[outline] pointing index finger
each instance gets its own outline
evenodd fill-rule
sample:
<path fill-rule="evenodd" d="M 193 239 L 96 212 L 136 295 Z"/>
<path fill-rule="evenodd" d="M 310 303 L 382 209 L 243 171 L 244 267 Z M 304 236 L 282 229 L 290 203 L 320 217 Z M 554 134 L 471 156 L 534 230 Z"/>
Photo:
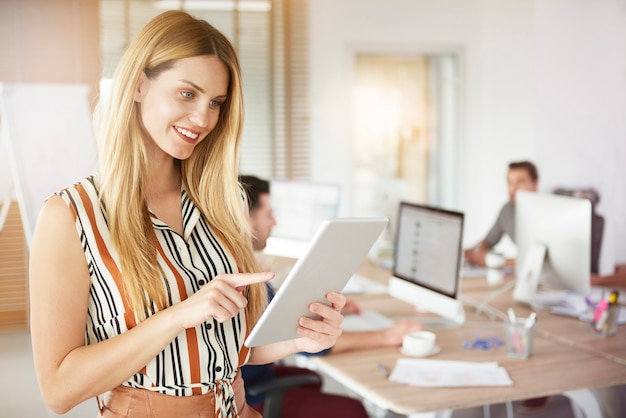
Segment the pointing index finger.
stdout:
<path fill-rule="evenodd" d="M 238 290 L 242 290 L 246 286 L 257 283 L 261 283 L 266 282 L 274 278 L 275 274 L 272 272 L 263 272 L 261 273 L 241 273 L 229 275 L 223 280 L 227 281 L 231 285 Z"/>

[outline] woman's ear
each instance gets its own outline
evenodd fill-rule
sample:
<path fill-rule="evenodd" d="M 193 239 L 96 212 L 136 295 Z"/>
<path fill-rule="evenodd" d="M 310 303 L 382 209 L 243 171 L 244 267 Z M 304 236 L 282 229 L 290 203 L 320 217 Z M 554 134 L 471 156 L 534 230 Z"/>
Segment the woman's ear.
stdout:
<path fill-rule="evenodd" d="M 134 99 L 135 102 L 142 102 L 145 95 L 146 94 L 149 81 L 147 77 L 144 72 L 142 72 L 135 88 Z"/>

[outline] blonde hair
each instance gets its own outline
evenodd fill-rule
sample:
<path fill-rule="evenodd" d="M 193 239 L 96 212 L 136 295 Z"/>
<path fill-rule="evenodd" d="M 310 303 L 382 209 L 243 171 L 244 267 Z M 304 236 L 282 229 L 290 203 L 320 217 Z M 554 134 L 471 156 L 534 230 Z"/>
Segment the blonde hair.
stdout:
<path fill-rule="evenodd" d="M 220 108 L 219 120 L 211 133 L 198 144 L 189 158 L 181 162 L 182 181 L 188 195 L 235 258 L 240 272 L 254 272 L 257 268 L 252 246 L 250 227 L 245 216 L 246 209 L 237 180 L 240 139 L 243 120 L 243 102 L 240 67 L 233 47 L 224 35 L 204 20 L 196 19 L 183 11 L 167 11 L 157 16 L 146 25 L 128 47 L 117 68 L 108 99 L 99 103 L 95 112 L 94 124 L 99 150 L 99 168 L 98 179 L 101 199 L 106 213 L 112 241 L 119 254 L 126 292 L 139 320 L 143 320 L 152 312 L 166 308 L 168 304 L 163 276 L 157 262 L 157 244 L 145 198 L 147 156 L 144 140 L 148 135 L 142 126 L 139 108 L 134 99 L 135 89 L 143 72 L 151 79 L 172 67 L 176 60 L 203 55 L 215 55 L 227 66 L 230 76 L 227 99 Z M 267 303 L 266 285 L 262 283 L 248 287 L 248 320 L 254 324 Z"/>

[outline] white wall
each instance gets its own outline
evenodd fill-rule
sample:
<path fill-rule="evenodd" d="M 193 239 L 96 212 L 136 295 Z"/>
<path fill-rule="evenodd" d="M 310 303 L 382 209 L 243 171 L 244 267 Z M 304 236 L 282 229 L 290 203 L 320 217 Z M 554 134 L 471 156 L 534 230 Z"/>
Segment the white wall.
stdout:
<path fill-rule="evenodd" d="M 601 270 L 610 270 L 614 262 L 626 262 L 626 3 L 622 0 L 553 0 L 548 2 L 537 2 L 536 14 L 537 60 L 537 159 L 542 171 L 542 185 L 550 190 L 558 186 L 590 186 L 599 190 L 601 200 L 597 210 L 605 217 L 606 224 L 601 259 Z"/>
<path fill-rule="evenodd" d="M 384 48 L 423 51 L 441 48 L 461 51 L 463 63 L 463 133 L 461 155 L 462 182 L 458 208 L 466 213 L 465 242 L 469 244 L 481 240 L 507 197 L 505 179 L 507 165 L 511 160 L 530 159 L 539 163 L 542 190 L 549 191 L 555 186 L 593 185 L 599 189 L 603 201 L 599 209 L 607 218 L 608 226 L 603 254 L 605 269 L 615 261 L 626 261 L 626 244 L 613 243 L 626 236 L 626 185 L 620 163 L 626 160 L 626 81 L 626 34 L 626 5 L 623 0 L 555 0 L 548 2 L 527 0 L 388 0 L 316 0 L 310 2 L 311 124 L 313 180 L 340 182 L 346 190 L 350 187 L 351 108 L 350 92 L 353 69 L 352 59 L 356 51 L 379 51 Z M 585 174 L 583 170 L 592 160 L 597 168 L 595 174 Z"/>

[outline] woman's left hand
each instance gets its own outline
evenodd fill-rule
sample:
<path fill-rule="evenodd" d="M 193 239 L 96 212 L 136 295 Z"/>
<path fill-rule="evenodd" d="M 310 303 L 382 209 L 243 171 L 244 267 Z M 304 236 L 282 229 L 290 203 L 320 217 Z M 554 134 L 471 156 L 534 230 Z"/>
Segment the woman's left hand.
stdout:
<path fill-rule="evenodd" d="M 325 298 L 332 304 L 330 305 L 317 302 L 313 302 L 309 307 L 310 311 L 321 318 L 315 319 L 304 317 L 300 318 L 297 331 L 303 338 L 296 339 L 295 342 L 299 352 L 303 352 L 316 353 L 334 346 L 342 331 L 340 326 L 344 318 L 341 312 L 346 302 L 345 296 L 339 293 L 331 292 Z"/>

